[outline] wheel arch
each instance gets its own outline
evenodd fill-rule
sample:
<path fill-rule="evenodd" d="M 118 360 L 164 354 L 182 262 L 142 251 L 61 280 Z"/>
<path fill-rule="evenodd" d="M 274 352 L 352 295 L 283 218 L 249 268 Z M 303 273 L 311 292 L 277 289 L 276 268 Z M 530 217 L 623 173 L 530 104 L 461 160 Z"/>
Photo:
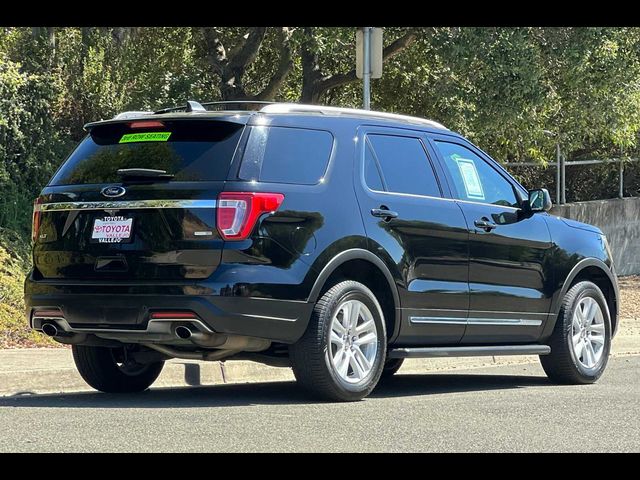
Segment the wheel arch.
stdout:
<path fill-rule="evenodd" d="M 387 337 L 391 343 L 398 335 L 401 323 L 400 298 L 394 278 L 386 264 L 378 256 L 367 250 L 359 248 L 354 248 L 342 252 L 333 257 L 320 272 L 311 290 L 308 301 L 315 303 L 326 290 L 336 281 L 343 278 L 359 281 L 371 289 L 380 302 L 384 312 L 387 329 Z"/>
<path fill-rule="evenodd" d="M 616 334 L 618 328 L 619 298 L 619 293 L 617 281 L 610 269 L 603 261 L 595 258 L 585 258 L 578 262 L 572 269 L 567 276 L 560 290 L 559 294 L 555 297 L 550 310 L 551 315 L 542 337 L 546 338 L 553 332 L 560 308 L 564 297 L 571 287 L 580 281 L 587 280 L 596 284 L 602 291 L 606 299 L 612 325 L 612 335 Z"/>

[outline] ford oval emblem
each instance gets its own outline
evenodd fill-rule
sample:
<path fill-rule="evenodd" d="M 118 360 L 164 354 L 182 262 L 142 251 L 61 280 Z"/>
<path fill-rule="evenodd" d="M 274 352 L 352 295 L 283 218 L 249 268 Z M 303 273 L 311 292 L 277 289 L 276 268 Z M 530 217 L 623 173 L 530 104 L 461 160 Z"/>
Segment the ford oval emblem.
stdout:
<path fill-rule="evenodd" d="M 121 186 L 107 186 L 101 190 L 102 195 L 109 198 L 115 198 L 123 196 L 126 192 L 125 188 Z"/>

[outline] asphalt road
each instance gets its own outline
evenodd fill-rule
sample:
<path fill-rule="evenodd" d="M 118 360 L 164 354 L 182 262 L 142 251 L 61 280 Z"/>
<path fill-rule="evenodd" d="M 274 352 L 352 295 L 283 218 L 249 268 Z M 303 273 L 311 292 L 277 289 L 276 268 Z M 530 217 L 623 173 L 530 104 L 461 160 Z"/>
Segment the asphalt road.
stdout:
<path fill-rule="evenodd" d="M 130 451 L 313 451 L 376 451 L 394 452 L 417 451 L 580 451 L 593 452 L 616 451 L 640 451 L 640 356 L 612 358 L 605 374 L 597 384 L 588 386 L 557 386 L 550 384 L 537 364 L 418 375 L 400 373 L 363 402 L 340 404 L 311 402 L 293 383 L 268 383 L 150 390 L 142 394 L 121 396 L 93 393 L 0 397 L 0 452 L 27 451 L 89 451 L 93 452 Z"/>

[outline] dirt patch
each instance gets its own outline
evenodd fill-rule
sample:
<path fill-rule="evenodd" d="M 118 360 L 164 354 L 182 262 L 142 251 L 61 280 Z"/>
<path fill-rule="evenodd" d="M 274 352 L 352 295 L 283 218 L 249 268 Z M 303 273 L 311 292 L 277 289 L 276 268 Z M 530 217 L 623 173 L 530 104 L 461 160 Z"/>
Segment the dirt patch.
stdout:
<path fill-rule="evenodd" d="M 620 327 L 619 334 L 626 335 L 640 335 L 640 276 L 619 277 L 620 295 Z"/>

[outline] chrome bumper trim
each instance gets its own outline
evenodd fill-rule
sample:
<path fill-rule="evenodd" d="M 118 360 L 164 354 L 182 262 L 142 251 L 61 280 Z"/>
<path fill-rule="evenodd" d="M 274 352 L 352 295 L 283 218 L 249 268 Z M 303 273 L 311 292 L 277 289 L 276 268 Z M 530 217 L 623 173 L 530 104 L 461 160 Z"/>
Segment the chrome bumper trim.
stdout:
<path fill-rule="evenodd" d="M 119 201 L 79 202 L 60 202 L 40 204 L 36 205 L 36 210 L 44 212 L 59 211 L 81 211 L 102 210 L 139 209 L 175 209 L 216 208 L 216 200 L 123 200 Z"/>

